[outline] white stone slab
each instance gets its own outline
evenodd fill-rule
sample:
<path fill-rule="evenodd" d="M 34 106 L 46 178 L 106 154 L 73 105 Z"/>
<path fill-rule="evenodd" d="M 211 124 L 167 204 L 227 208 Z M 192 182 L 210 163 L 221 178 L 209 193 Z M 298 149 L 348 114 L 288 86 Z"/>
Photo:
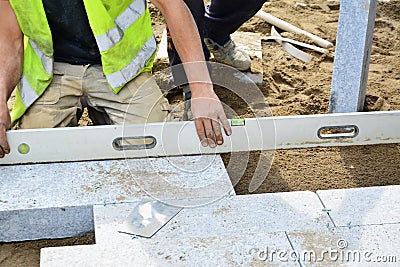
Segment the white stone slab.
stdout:
<path fill-rule="evenodd" d="M 250 56 L 255 58 L 262 59 L 261 34 L 252 32 L 246 32 L 236 31 L 238 32 L 234 32 L 231 36 L 232 40 L 236 43 L 238 47 L 246 51 Z"/>
<path fill-rule="evenodd" d="M 99 245 L 53 248 L 46 248 L 41 250 L 41 267 L 64 266 L 91 266 L 95 267 L 102 266 L 193 266 L 265 266 L 259 251 L 262 251 L 265 246 L 276 247 L 280 247 L 286 250 L 290 250 L 290 245 L 284 232 L 250 235 L 242 232 L 234 236 L 226 237 L 221 237 L 217 236 L 209 237 L 167 238 L 157 239 L 136 239 L 122 245 L 114 244 L 105 246 Z M 300 266 L 295 262 L 288 262 L 288 263 L 276 265 L 277 266 Z"/>
<path fill-rule="evenodd" d="M 317 195 L 312 192 L 293 192 L 289 193 L 280 193 L 236 196 L 226 197 L 206 205 L 194 208 L 185 208 L 152 237 L 159 240 L 168 237 L 180 237 L 233 236 L 243 232 L 250 233 L 283 231 L 299 229 L 326 229 L 328 224 L 332 224 L 327 214 L 322 211 L 323 207 Z M 121 225 L 137 203 L 124 203 L 115 205 L 96 205 L 94 208 L 96 239 L 97 244 L 121 243 L 130 240 L 131 236 L 117 232 Z"/>
<path fill-rule="evenodd" d="M 388 186 L 362 188 L 348 189 L 344 189 L 321 191 L 317 191 L 317 192 L 326 208 L 330 210 L 329 214 L 336 226 L 357 225 L 379 224 L 390 223 L 400 223 L 400 185 Z"/>
<path fill-rule="evenodd" d="M 293 246 L 294 250 L 298 252 L 303 266 L 394 266 L 398 266 L 400 259 L 400 224 L 389 224 L 385 225 L 356 226 L 350 228 L 344 227 L 335 228 L 330 231 L 316 232 L 302 231 L 288 232 L 288 236 Z"/>
<path fill-rule="evenodd" d="M 185 157 L 120 160 L 65 163 L 10 166 L 2 166 L 0 174 L 0 242 L 30 240 L 46 238 L 59 238 L 77 235 L 93 230 L 93 215 L 92 204 L 117 203 L 124 201 L 137 201 L 149 195 L 160 198 L 184 198 L 203 197 L 220 198 L 233 188 L 220 157 L 216 156 L 204 156 L 202 157 Z"/>
<path fill-rule="evenodd" d="M 168 60 L 167 43 L 167 33 L 166 29 L 164 29 L 162 34 L 160 44 L 159 42 L 157 53 L 155 59 L 156 60 Z"/>

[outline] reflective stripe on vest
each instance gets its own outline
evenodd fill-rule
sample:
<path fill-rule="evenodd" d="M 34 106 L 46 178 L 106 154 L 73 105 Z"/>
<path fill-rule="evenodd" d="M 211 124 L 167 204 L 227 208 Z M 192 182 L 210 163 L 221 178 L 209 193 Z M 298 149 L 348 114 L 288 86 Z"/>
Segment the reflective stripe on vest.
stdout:
<path fill-rule="evenodd" d="M 29 83 L 24 74 L 23 73 L 19 83 L 18 84 L 18 88 L 21 99 L 25 106 L 28 107 L 34 103 L 39 97 L 38 93 L 35 91 Z M 31 45 L 36 55 L 40 60 L 42 62 L 43 68 L 46 72 L 47 74 L 52 75 L 53 71 L 53 59 L 47 56 L 41 51 L 37 45 L 33 40 L 29 39 L 28 45 Z"/>
<path fill-rule="evenodd" d="M 35 42 L 31 39 L 29 39 L 29 44 L 31 45 L 35 52 L 38 57 L 41 61 L 44 69 L 48 74 L 52 75 L 53 71 L 53 59 L 45 55 L 39 48 Z"/>
<path fill-rule="evenodd" d="M 118 16 L 115 20 L 116 26 L 105 33 L 105 34 L 95 37 L 100 51 L 101 52 L 108 50 L 122 40 L 124 33 L 124 31 L 130 27 L 146 10 L 146 1 L 136 0 L 127 7 L 125 11 Z"/>
<path fill-rule="evenodd" d="M 28 107 L 34 103 L 39 97 L 37 93 L 35 92 L 26 79 L 24 75 L 22 75 L 21 79 L 18 85 L 19 93 L 22 100 L 25 106 Z"/>
<path fill-rule="evenodd" d="M 155 50 L 157 45 L 154 36 L 151 36 L 142 48 L 142 49 L 130 63 L 121 70 L 110 74 L 106 75 L 106 79 L 112 88 L 117 88 L 122 86 L 131 80 L 140 70 L 144 68 L 148 60 L 153 54 Z"/>

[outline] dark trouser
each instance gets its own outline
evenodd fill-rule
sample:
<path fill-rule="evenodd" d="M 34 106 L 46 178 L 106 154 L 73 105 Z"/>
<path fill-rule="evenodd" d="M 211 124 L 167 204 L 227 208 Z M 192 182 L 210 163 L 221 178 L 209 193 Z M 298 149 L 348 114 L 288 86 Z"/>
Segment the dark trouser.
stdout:
<path fill-rule="evenodd" d="M 252 17 L 259 11 L 266 0 L 231 0 L 227 1 L 221 0 L 213 0 L 210 5 L 207 6 L 204 21 L 205 21 L 204 25 L 207 30 L 206 37 L 219 40 L 223 39 L 227 37 L 234 32 L 245 22 Z M 184 2 L 198 2 L 198 0 L 188 0 Z"/>
<path fill-rule="evenodd" d="M 204 42 L 204 38 L 208 37 L 214 40 L 222 40 L 227 38 L 230 34 L 234 32 L 245 22 L 252 17 L 259 10 L 266 1 L 267 0 L 212 0 L 210 5 L 208 5 L 205 9 L 203 0 L 184 0 L 192 14 L 197 25 L 202 43 L 205 59 L 209 61 L 210 53 Z M 168 38 L 168 51 L 169 61 L 172 68 L 172 73 L 174 78 L 175 84 L 180 85 L 187 83 L 185 74 L 181 67 L 173 67 L 181 63 L 181 60 L 175 48 L 171 38 Z"/>

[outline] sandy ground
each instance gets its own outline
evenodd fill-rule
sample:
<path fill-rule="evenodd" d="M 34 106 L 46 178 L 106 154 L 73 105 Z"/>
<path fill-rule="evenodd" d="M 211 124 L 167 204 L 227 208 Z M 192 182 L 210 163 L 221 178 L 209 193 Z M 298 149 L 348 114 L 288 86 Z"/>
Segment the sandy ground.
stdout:
<path fill-rule="evenodd" d="M 264 181 L 255 193 L 344 188 L 400 184 L 400 145 L 380 145 L 356 147 L 308 149 L 276 151 L 270 170 Z M 262 67 L 264 74 L 264 80 L 260 88 L 274 116 L 319 114 L 327 113 L 333 66 L 333 57 L 309 51 L 314 57 L 311 63 L 303 63 L 287 54 L 278 44 L 263 42 L 263 58 Z M 400 110 L 400 0 L 393 0 L 388 3 L 379 3 L 373 42 L 365 111 Z M 304 0 L 305 7 L 295 7 L 295 0 L 271 0 L 263 6 L 263 10 L 334 43 L 336 34 L 339 9 L 339 1 L 313 0 Z M 7 244 L 0 244 L 0 266 L 39 266 L 39 248 L 46 246 L 85 244 L 93 242 L 93 234 L 80 238 L 73 238 L 64 240 L 27 242 Z M 249 186 L 261 152 L 251 152 L 244 176 L 235 187 L 237 194 L 249 194 Z M 240 103 L 237 98 L 222 89 L 218 89 L 221 100 L 235 110 L 240 116 L 247 117 L 252 116 L 247 108 Z M 243 25 L 240 30 L 260 33 L 269 37 L 271 26 L 259 19 L 253 18 Z M 158 41 L 164 26 L 158 12 L 152 8 L 152 14 L 155 19 L 154 27 Z M 173 93 L 168 96 L 172 102 L 180 102 L 180 93 Z M 302 41 L 309 41 L 298 35 L 284 33 L 285 36 Z M 230 155 L 226 154 L 223 158 L 225 163 L 229 162 Z M 165 63 L 158 63 L 156 70 L 165 67 Z M 253 64 L 252 69 L 261 68 Z M 91 123 L 86 120 L 81 124 Z"/>

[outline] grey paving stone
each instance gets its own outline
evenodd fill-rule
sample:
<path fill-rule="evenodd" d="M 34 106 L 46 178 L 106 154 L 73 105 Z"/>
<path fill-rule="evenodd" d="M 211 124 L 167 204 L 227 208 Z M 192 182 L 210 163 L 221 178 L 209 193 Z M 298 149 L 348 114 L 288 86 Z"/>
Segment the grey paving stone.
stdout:
<path fill-rule="evenodd" d="M 346 189 L 331 190 L 321 191 L 317 191 L 317 193 L 326 207 L 336 226 L 359 225 L 395 223 L 400 223 L 400 185 L 396 185 L 394 186 L 388 186 Z"/>
<path fill-rule="evenodd" d="M 203 156 L 202 158 L 196 157 L 174 157 L 174 159 L 161 158 L 121 160 L 44 164 L 12 166 L 3 166 L 0 175 L 0 242 L 20 241 L 47 238 L 59 238 L 77 235 L 94 230 L 92 204 L 118 203 L 124 201 L 136 201 L 149 196 L 161 198 L 191 198 L 195 195 L 202 197 L 221 197 L 233 188 L 220 157 L 216 156 Z M 196 172 L 196 168 L 201 171 Z"/>
<path fill-rule="evenodd" d="M 327 214 L 322 211 L 323 207 L 315 192 L 300 192 L 249 195 L 226 197 L 208 204 L 194 208 L 185 208 L 161 229 L 153 238 L 158 239 L 169 237 L 182 238 L 187 237 L 228 236 L 235 235 L 244 231 L 248 233 L 270 232 L 300 229 L 326 229 L 327 225 L 332 224 Z M 137 203 L 124 203 L 120 204 L 103 206 L 98 204 L 94 208 L 96 239 L 96 244 L 104 244 L 129 242 L 131 237 L 118 231 L 123 223 Z"/>
<path fill-rule="evenodd" d="M 385 225 L 376 225 L 348 227 L 341 227 L 335 228 L 330 231 L 302 231 L 288 232 L 288 236 L 294 248 L 301 260 L 303 266 L 398 266 L 400 259 L 400 224 L 387 224 Z M 291 252 L 294 256 L 294 252 Z"/>
<path fill-rule="evenodd" d="M 341 1 L 337 35 L 336 42 L 336 47 L 330 101 L 329 112 L 354 112 L 363 110 L 366 91 L 373 35 L 377 4 L 377 0 L 355 0 L 353 1 Z"/>
<path fill-rule="evenodd" d="M 233 236 L 226 236 L 222 237 L 218 236 L 152 239 L 136 239 L 122 245 L 115 244 L 53 248 L 46 248 L 41 251 L 41 267 L 64 266 L 166 266 L 266 266 L 264 257 L 261 253 L 265 246 L 278 247 L 288 250 L 290 249 L 290 244 L 284 232 L 270 233 L 251 235 L 244 231 Z M 272 264 L 267 266 L 299 266 L 298 262 L 288 262 L 286 263 Z"/>

